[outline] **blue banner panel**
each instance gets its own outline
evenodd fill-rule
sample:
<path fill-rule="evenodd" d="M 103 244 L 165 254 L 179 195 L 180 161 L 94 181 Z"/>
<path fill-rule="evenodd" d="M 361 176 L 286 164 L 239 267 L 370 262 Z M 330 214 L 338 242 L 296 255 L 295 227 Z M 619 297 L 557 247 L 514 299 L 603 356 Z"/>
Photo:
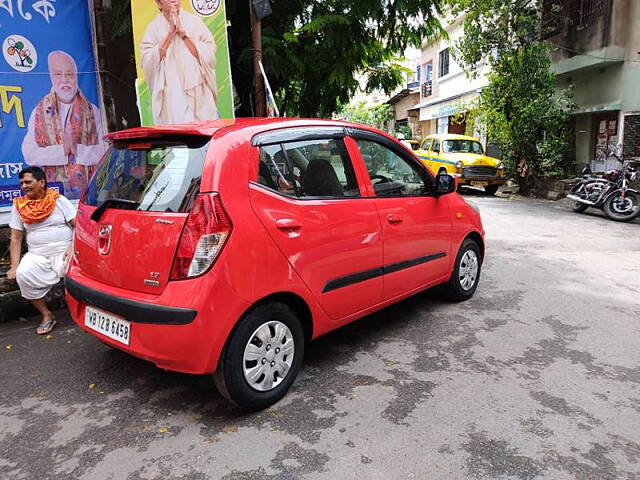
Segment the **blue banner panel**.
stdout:
<path fill-rule="evenodd" d="M 106 148 L 102 138 L 105 132 L 100 107 L 88 0 L 0 0 L 0 39 L 2 51 L 0 58 L 0 207 L 9 207 L 19 188 L 18 173 L 24 167 L 32 165 L 44 168 L 49 183 L 70 199 L 78 199 Z"/>

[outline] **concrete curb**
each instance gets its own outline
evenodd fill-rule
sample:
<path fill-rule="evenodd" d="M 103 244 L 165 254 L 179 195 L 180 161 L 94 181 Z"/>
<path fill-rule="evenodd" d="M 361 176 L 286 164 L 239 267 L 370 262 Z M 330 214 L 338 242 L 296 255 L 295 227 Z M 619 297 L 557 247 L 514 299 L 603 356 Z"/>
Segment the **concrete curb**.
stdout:
<path fill-rule="evenodd" d="M 4 323 L 25 317 L 37 315 L 37 311 L 30 303 L 22 297 L 15 281 L 8 280 L 3 272 L 0 277 L 0 323 Z M 64 283 L 62 281 L 54 286 L 45 299 L 50 309 L 59 309 L 66 308 Z M 9 287 L 14 286 L 14 288 Z"/>

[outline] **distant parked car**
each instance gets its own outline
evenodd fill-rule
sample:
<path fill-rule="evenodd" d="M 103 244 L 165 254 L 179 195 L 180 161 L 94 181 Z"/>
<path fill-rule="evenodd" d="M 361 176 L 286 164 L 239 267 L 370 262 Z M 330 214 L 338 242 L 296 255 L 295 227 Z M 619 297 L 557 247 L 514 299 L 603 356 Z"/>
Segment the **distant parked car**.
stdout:
<path fill-rule="evenodd" d="M 188 125 L 138 128 L 110 134 L 111 146 L 92 179 L 78 209 L 74 252 L 66 280 L 68 306 L 76 324 L 103 342 L 169 370 L 212 375 L 222 395 L 242 408 L 259 409 L 274 403 L 286 393 L 300 369 L 306 342 L 427 288 L 441 284 L 451 300 L 470 299 L 478 284 L 484 253 L 484 233 L 479 213 L 455 192 L 455 180 L 448 174 L 433 176 L 412 153 L 388 135 L 367 126 L 333 121 L 278 119 L 239 119 Z"/>
<path fill-rule="evenodd" d="M 457 177 L 459 185 L 482 186 L 487 193 L 491 195 L 495 194 L 500 185 L 506 182 L 504 174 L 504 164 L 498 159 L 487 156 L 479 139 L 467 136 L 452 134 L 429 135 L 424 139 L 420 148 L 416 153 L 427 167 L 436 173 L 448 173 Z"/>

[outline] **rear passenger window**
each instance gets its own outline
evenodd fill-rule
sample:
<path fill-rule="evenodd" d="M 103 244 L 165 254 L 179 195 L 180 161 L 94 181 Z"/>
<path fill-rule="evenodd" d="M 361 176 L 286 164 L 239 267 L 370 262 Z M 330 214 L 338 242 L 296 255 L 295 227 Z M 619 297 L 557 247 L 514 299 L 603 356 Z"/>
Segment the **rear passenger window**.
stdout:
<path fill-rule="evenodd" d="M 431 151 L 435 152 L 439 152 L 440 150 L 440 141 L 438 140 L 434 140 L 432 146 Z"/>
<path fill-rule="evenodd" d="M 360 194 L 353 167 L 344 143 L 341 139 L 326 139 L 295 142 L 260 147 L 260 161 L 258 175 L 258 183 L 278 192 L 300 198 L 315 198 L 322 197 L 329 198 L 356 197 Z"/>

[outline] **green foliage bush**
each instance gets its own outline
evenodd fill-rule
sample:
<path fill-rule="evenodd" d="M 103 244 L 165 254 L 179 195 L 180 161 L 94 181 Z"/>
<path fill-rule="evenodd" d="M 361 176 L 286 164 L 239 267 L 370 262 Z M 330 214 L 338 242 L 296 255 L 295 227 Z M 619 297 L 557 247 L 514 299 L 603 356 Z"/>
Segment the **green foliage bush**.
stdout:
<path fill-rule="evenodd" d="M 455 13 L 464 13 L 464 36 L 456 43 L 455 56 L 468 71 L 475 72 L 482 68 L 490 67 L 488 83 L 470 109 L 471 121 L 485 125 L 489 137 L 500 145 L 508 171 L 518 177 L 522 191 L 526 191 L 539 177 L 560 176 L 567 174 L 573 167 L 566 159 L 567 139 L 567 124 L 572 104 L 569 92 L 556 90 L 555 74 L 551 71 L 550 46 L 545 40 L 542 12 L 542 2 L 535 0 L 452 0 Z"/>

